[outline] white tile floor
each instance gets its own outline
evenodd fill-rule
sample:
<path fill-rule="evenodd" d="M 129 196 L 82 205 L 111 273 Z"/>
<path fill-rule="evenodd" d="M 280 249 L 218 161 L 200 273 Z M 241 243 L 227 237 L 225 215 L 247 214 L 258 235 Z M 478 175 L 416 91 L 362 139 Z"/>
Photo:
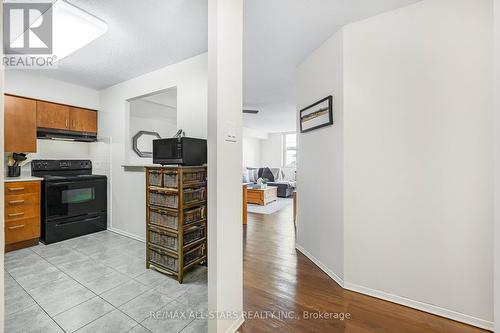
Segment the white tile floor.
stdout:
<path fill-rule="evenodd" d="M 207 321 L 196 319 L 190 315 L 193 310 L 197 313 L 207 311 L 207 278 L 206 267 L 200 266 L 186 274 L 184 285 L 180 285 L 176 280 L 154 271 L 145 269 L 145 244 L 108 231 L 104 231 L 46 246 L 42 244 L 32 248 L 9 252 L 5 256 L 5 332 L 14 333 L 49 332 L 78 332 L 105 333 L 122 332 L 201 333 L 207 332 Z M 187 318 L 168 318 L 161 315 L 170 313 L 183 310 Z"/>

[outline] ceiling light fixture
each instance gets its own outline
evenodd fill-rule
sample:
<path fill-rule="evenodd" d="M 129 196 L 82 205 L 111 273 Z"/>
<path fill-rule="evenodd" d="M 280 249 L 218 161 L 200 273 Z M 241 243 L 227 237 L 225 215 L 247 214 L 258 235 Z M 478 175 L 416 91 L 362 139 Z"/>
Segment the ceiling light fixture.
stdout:
<path fill-rule="evenodd" d="M 56 62 L 75 52 L 104 34 L 108 28 L 106 22 L 87 12 L 75 6 L 64 0 L 57 0 L 52 4 L 53 14 L 53 52 Z M 43 18 L 42 15 L 30 25 L 38 26 Z"/>

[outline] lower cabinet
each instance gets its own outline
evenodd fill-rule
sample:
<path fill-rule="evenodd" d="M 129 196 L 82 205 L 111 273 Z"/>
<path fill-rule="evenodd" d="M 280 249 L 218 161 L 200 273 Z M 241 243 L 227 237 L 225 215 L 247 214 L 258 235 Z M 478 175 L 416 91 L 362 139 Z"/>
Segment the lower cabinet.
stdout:
<path fill-rule="evenodd" d="M 5 183 L 5 252 L 7 252 L 23 248 L 38 245 L 40 234 L 40 181 L 31 181 L 29 182 L 11 182 Z"/>

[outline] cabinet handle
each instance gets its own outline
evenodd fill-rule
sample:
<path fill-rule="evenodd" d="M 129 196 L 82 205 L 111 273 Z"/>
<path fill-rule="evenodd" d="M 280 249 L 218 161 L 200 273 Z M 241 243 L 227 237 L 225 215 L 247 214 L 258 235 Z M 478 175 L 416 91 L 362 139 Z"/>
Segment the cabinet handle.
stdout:
<path fill-rule="evenodd" d="M 24 225 L 20 225 L 12 226 L 8 227 L 8 229 L 12 229 L 10 230 L 15 229 L 22 228 L 26 225 L 22 224 Z"/>
<path fill-rule="evenodd" d="M 23 187 L 19 187 L 17 188 L 9 188 L 9 191 L 15 192 L 16 191 L 22 191 L 26 189 Z"/>
<path fill-rule="evenodd" d="M 18 204 L 23 203 L 26 201 L 24 200 L 14 200 L 7 202 L 10 204 Z"/>
<path fill-rule="evenodd" d="M 66 128 L 69 128 L 69 122 L 67 118 L 65 121 L 65 124 Z"/>
<path fill-rule="evenodd" d="M 25 214 L 24 212 L 19 212 L 21 213 L 13 213 L 7 215 L 10 217 L 21 216 Z"/>

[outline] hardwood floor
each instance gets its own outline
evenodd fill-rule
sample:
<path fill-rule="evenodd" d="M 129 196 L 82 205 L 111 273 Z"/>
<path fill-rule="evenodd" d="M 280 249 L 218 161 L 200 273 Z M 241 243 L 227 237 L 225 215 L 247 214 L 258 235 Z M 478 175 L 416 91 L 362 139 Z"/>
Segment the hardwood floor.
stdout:
<path fill-rule="evenodd" d="M 258 311 L 252 318 L 248 317 L 240 329 L 241 333 L 278 332 L 309 332 L 314 333 L 327 332 L 372 333 L 378 332 L 409 333 L 477 333 L 486 331 L 423 312 L 360 294 L 344 290 L 302 254 L 295 249 L 295 239 L 292 216 L 292 206 L 271 215 L 248 214 L 248 223 L 244 228 L 244 311 Z M 349 314 L 351 319 L 325 319 L 313 320 L 303 318 L 304 311 L 311 313 L 328 312 Z M 279 315 L 280 310 L 284 314 L 293 311 L 292 319 Z M 275 312 L 276 317 L 272 319 L 268 313 L 263 311 Z"/>

